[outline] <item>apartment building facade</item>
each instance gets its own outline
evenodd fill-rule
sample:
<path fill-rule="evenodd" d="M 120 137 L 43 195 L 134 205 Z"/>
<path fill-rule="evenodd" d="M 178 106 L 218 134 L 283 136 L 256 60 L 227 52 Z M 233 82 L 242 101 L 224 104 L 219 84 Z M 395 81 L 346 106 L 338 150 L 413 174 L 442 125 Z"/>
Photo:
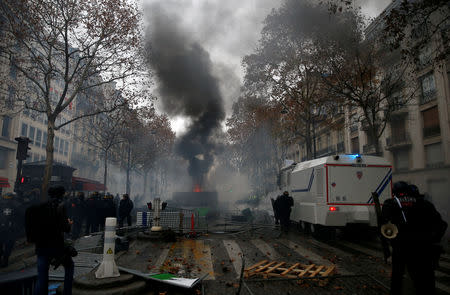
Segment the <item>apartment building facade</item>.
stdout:
<path fill-rule="evenodd" d="M 450 20 L 445 21 L 439 32 L 430 36 L 427 44 L 421 49 L 411 70 L 412 76 L 409 81 L 416 90 L 413 97 L 403 105 L 399 105 L 391 112 L 391 119 L 380 139 L 382 154 L 393 166 L 393 181 L 404 181 L 415 184 L 434 204 L 446 221 L 450 223 L 450 200 L 449 196 L 450 188 L 450 57 L 440 60 L 433 58 L 442 50 L 448 50 L 450 43 Z M 361 110 L 353 109 L 346 109 L 344 114 L 340 119 L 346 122 L 339 128 L 331 128 L 324 126 L 317 128 L 315 142 L 316 157 L 342 153 L 374 154 L 374 147 L 363 125 L 353 118 Z M 288 158 L 293 159 L 298 162 L 306 160 L 306 145 L 301 142 L 289 148 Z M 383 24 L 381 16 L 366 28 L 366 38 L 376 38 L 376 33 Z M 432 16 L 430 21 L 441 22 L 445 16 L 437 14 Z M 388 11 L 397 5 L 399 1 L 394 1 L 384 11 Z M 421 34 L 426 34 L 426 28 L 417 28 Z"/>

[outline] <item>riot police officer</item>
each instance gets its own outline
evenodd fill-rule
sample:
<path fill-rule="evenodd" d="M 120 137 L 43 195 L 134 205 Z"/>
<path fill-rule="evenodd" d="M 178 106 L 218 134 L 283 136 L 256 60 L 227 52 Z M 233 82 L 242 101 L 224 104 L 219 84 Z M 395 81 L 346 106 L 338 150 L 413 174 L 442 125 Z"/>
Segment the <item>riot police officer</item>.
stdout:
<path fill-rule="evenodd" d="M 283 195 L 278 196 L 274 203 L 275 215 L 279 218 L 282 231 L 286 232 L 289 230 L 290 220 L 291 208 L 294 204 L 293 198 L 290 196 L 288 191 L 284 191 Z"/>
<path fill-rule="evenodd" d="M 0 201 L 0 266 L 4 267 L 8 266 L 8 261 L 15 242 L 20 232 L 22 227 L 23 213 L 21 209 L 20 203 L 15 199 L 17 197 L 13 194 L 10 193 L 3 195 Z"/>
<path fill-rule="evenodd" d="M 384 223 L 390 222 L 398 227 L 398 234 L 390 240 L 392 247 L 392 263 L 391 294 L 401 294 L 402 290 L 402 281 L 405 270 L 406 268 L 414 284 L 417 294 L 423 294 L 432 295 L 435 291 L 435 279 L 433 265 L 434 265 L 435 249 L 434 244 L 439 243 L 446 230 L 447 226 L 436 209 L 433 204 L 422 198 L 418 192 L 412 191 L 406 182 L 401 181 L 395 183 L 393 187 L 393 198 L 389 199 L 385 201 L 382 209 L 382 218 Z"/>
<path fill-rule="evenodd" d="M 84 192 L 78 192 L 76 196 L 71 201 L 69 218 L 71 218 L 73 222 L 72 229 L 72 239 L 77 239 L 80 235 L 83 222 L 85 218 L 85 207 Z"/>
<path fill-rule="evenodd" d="M 97 212 L 97 202 L 95 194 L 91 194 L 86 201 L 86 213 L 87 217 L 86 228 L 86 235 L 88 235 L 91 233 L 96 232 L 98 231 Z"/>

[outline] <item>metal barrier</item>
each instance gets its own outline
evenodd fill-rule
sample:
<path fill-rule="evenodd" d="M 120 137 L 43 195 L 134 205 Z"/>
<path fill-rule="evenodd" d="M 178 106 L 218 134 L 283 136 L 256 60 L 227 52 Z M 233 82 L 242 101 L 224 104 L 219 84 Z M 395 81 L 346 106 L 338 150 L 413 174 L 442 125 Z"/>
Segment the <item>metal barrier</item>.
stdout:
<path fill-rule="evenodd" d="M 197 210 L 193 209 L 185 209 L 179 208 L 167 207 L 166 209 L 160 212 L 160 225 L 165 229 L 170 229 L 182 233 L 191 232 L 192 219 L 193 219 L 194 231 L 203 231 L 207 230 L 207 221 L 206 216 L 201 216 Z M 137 226 L 151 227 L 152 225 L 154 211 L 137 211 Z"/>

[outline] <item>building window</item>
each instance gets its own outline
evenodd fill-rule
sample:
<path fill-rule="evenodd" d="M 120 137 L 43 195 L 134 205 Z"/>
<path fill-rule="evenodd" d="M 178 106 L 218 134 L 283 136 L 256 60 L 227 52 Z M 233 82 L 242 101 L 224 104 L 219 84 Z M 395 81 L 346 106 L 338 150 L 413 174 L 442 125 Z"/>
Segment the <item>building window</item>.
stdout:
<path fill-rule="evenodd" d="M 442 165 L 444 161 L 444 159 L 442 149 L 442 144 L 440 143 L 435 143 L 437 144 L 426 145 L 425 147 L 426 161 L 426 166 L 429 167 L 438 167 Z"/>
<path fill-rule="evenodd" d="M 21 132 L 21 136 L 27 137 L 25 136 L 27 136 L 28 126 L 27 124 L 23 123 L 22 122 Z"/>
<path fill-rule="evenodd" d="M 7 116 L 4 116 L 3 118 L 2 131 L 1 135 L 4 137 L 9 138 L 10 136 L 10 131 L 9 133 L 10 128 L 11 118 Z"/>
<path fill-rule="evenodd" d="M 47 132 L 43 132 L 42 147 L 44 149 L 46 148 L 47 138 Z"/>
<path fill-rule="evenodd" d="M 0 169 L 5 169 L 7 165 L 8 151 L 6 149 L 0 148 Z"/>
<path fill-rule="evenodd" d="M 60 142 L 59 149 L 59 153 L 62 154 L 64 153 L 64 144 L 65 140 L 61 139 Z"/>
<path fill-rule="evenodd" d="M 435 99 L 436 99 L 436 86 L 435 84 L 434 73 L 432 72 L 428 74 L 421 78 L 421 90 L 422 88 L 421 104 L 423 104 L 431 101 Z"/>
<path fill-rule="evenodd" d="M 359 138 L 357 137 L 351 139 L 351 143 L 352 153 L 357 154 L 360 152 L 359 145 Z"/>
<path fill-rule="evenodd" d="M 64 156 L 68 156 L 68 141 L 65 141 L 64 150 Z"/>
<path fill-rule="evenodd" d="M 432 48 L 429 42 L 426 45 L 419 50 L 418 58 L 419 64 L 419 69 L 421 69 L 431 64 L 432 56 Z"/>
<path fill-rule="evenodd" d="M 54 153 L 58 153 L 59 149 L 59 141 L 60 141 L 58 137 L 55 137 L 54 140 Z"/>
<path fill-rule="evenodd" d="M 422 112 L 424 131 L 423 129 L 424 138 L 426 138 L 440 135 L 439 113 L 438 110 L 437 106 L 436 106 Z"/>
<path fill-rule="evenodd" d="M 29 137 L 31 141 L 30 144 L 33 144 L 34 142 L 35 131 L 35 127 L 30 126 L 29 131 Z"/>
<path fill-rule="evenodd" d="M 35 145 L 38 147 L 42 146 L 41 145 L 42 135 L 42 131 L 39 129 L 38 128 L 36 132 Z"/>
<path fill-rule="evenodd" d="M 394 153 L 394 159 L 395 169 L 398 171 L 403 170 L 407 170 L 409 167 L 409 151 L 407 150 L 399 150 Z"/>

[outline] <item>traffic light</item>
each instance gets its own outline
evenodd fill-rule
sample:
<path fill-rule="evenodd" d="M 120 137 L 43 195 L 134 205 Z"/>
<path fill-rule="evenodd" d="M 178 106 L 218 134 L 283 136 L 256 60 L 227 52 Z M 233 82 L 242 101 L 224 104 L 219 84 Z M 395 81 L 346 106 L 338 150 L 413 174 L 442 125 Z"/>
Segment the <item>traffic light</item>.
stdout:
<path fill-rule="evenodd" d="M 15 139 L 18 143 L 16 158 L 16 159 L 21 160 L 26 160 L 27 157 L 29 157 L 28 152 L 31 148 L 28 146 L 31 141 L 29 138 L 25 137 L 16 137 Z"/>
<path fill-rule="evenodd" d="M 150 202 L 148 202 L 147 205 L 148 210 L 151 211 L 152 209 L 152 203 Z"/>

